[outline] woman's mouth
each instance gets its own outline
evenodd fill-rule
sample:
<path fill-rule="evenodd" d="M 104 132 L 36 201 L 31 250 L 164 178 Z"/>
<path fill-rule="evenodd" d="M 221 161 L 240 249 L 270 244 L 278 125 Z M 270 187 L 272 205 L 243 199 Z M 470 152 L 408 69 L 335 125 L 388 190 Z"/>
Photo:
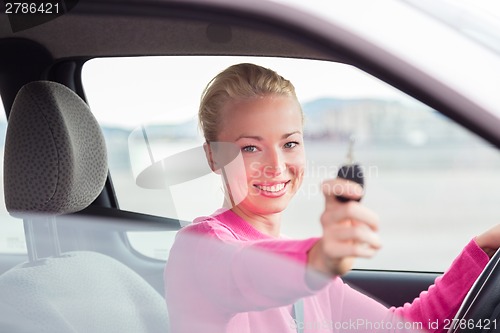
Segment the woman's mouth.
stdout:
<path fill-rule="evenodd" d="M 288 181 L 290 180 L 282 182 L 269 184 L 254 184 L 254 188 L 255 187 L 260 190 L 259 193 L 265 196 L 276 197 L 283 195 L 286 191 L 287 184 L 291 181 Z"/>

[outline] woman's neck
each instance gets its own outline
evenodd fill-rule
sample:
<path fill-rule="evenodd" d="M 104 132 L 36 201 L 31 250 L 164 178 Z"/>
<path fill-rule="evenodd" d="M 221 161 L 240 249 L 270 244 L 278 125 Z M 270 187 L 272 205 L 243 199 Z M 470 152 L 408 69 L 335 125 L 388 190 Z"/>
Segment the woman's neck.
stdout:
<path fill-rule="evenodd" d="M 262 233 L 274 237 L 279 237 L 280 235 L 281 217 L 281 213 L 272 214 L 266 215 L 261 215 L 249 213 L 237 206 L 231 208 L 232 211 L 248 223 L 257 230 Z"/>

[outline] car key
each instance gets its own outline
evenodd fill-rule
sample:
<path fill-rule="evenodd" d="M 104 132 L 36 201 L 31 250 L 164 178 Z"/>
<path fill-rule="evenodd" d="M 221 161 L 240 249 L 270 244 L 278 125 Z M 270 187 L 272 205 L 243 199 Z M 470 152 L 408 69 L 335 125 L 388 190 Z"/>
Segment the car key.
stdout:
<path fill-rule="evenodd" d="M 336 177 L 348 180 L 353 181 L 364 187 L 364 178 L 361 166 L 358 164 L 354 163 L 353 149 L 355 140 L 354 141 L 354 136 L 351 136 L 349 140 L 349 146 L 347 156 L 347 163 L 340 168 Z M 335 197 L 341 202 L 346 202 L 352 200 L 348 198 L 341 195 Z M 355 200 L 360 202 L 361 199 Z"/>

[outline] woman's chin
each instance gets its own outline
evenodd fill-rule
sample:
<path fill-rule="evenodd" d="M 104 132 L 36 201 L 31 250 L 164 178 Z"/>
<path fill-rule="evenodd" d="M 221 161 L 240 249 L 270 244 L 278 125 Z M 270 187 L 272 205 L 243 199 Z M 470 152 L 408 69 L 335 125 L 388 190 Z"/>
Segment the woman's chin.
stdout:
<path fill-rule="evenodd" d="M 286 209 L 290 200 L 290 199 L 285 196 L 275 198 L 261 198 L 257 202 L 253 202 L 252 206 L 253 206 L 255 212 L 260 215 L 265 215 L 276 214 L 280 213 Z"/>

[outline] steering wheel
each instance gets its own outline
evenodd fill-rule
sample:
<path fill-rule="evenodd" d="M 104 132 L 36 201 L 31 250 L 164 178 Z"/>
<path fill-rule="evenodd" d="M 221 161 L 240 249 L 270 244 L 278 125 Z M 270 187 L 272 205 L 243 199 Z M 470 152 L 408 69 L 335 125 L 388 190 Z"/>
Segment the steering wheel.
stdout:
<path fill-rule="evenodd" d="M 500 250 L 497 250 L 467 294 L 454 319 L 450 322 L 444 324 L 449 324 L 448 328 L 448 333 L 466 333 L 487 332 L 489 333 L 500 332 Z"/>

